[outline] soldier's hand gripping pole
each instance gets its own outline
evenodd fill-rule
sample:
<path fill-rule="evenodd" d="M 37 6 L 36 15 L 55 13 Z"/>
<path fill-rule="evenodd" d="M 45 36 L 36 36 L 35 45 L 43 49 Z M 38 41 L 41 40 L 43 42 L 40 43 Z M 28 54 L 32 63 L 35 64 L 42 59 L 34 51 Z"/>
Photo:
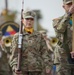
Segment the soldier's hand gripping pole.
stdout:
<path fill-rule="evenodd" d="M 18 59 L 17 70 L 18 74 L 16 75 L 21 75 L 19 74 L 21 71 L 21 61 L 22 49 L 22 36 L 23 38 L 22 33 L 23 25 L 22 21 L 23 17 L 23 10 L 24 0 L 22 0 L 22 4 L 21 17 L 21 23 L 19 31 L 18 44 Z"/>

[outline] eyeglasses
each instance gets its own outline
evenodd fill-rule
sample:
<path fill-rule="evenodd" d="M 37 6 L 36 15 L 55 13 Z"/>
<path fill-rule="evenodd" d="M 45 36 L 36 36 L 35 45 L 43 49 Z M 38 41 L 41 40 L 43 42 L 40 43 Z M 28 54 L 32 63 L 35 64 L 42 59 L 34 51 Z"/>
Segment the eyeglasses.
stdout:
<path fill-rule="evenodd" d="M 26 20 L 32 20 L 33 21 L 35 19 L 31 18 L 26 18 Z"/>

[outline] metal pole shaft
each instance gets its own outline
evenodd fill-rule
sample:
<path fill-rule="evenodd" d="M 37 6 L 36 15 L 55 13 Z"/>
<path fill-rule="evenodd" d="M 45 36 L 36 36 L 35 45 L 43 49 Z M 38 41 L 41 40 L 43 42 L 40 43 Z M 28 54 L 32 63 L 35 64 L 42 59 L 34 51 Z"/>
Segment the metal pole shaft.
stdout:
<path fill-rule="evenodd" d="M 8 0 L 5 0 L 5 8 L 7 12 L 8 9 Z"/>

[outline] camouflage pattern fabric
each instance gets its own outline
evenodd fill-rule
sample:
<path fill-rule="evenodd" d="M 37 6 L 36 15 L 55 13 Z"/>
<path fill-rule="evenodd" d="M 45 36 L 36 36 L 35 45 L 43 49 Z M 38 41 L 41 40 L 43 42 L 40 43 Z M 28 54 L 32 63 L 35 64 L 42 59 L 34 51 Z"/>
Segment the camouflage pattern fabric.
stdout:
<path fill-rule="evenodd" d="M 8 63 L 8 61 L 7 54 L 3 51 L 2 50 L 0 46 L 0 75 L 12 75 L 12 72 L 10 67 Z"/>
<path fill-rule="evenodd" d="M 21 68 L 23 74 L 26 70 L 27 71 L 31 72 L 36 71 L 41 72 L 45 69 L 47 68 L 51 69 L 52 65 L 51 63 L 51 59 L 47 51 L 48 47 L 47 49 L 46 43 L 44 39 L 41 34 L 35 31 L 31 34 L 27 33 L 28 32 L 23 31 L 23 40 L 22 45 L 23 43 L 22 48 L 22 53 Z M 18 58 L 17 57 L 18 49 L 17 51 L 18 38 L 18 34 L 19 33 L 15 34 L 13 38 L 12 43 L 10 50 L 11 51 L 10 60 L 9 62 L 11 67 L 12 67 L 13 72 L 14 71 L 18 63 L 17 60 Z"/>
<path fill-rule="evenodd" d="M 37 71 L 32 72 L 26 71 L 27 72 L 22 72 L 24 73 L 19 75 L 24 75 L 22 74 L 27 75 L 45 75 L 40 73 L 42 72 L 35 72 Z M 14 71 L 13 75 L 17 75 Z"/>
<path fill-rule="evenodd" d="M 61 67 L 59 71 L 60 74 L 63 75 L 71 75 L 71 68 L 70 64 L 71 65 L 68 60 L 68 57 L 72 48 L 71 45 L 72 47 L 72 25 L 70 25 L 69 21 L 70 23 L 70 17 L 72 17 L 67 14 L 65 14 L 65 15 L 57 19 L 54 19 L 53 22 L 53 26 L 55 30 L 56 34 L 57 38 L 58 37 L 60 43 L 61 41 L 61 44 L 58 43 L 59 46 L 60 44 L 60 47 L 64 48 L 64 52 L 66 52 L 64 54 L 66 55 L 66 59 L 65 56 L 62 55 L 62 57 L 65 59 L 63 60 L 67 60 L 67 62 L 65 63 L 61 61 L 60 63 Z M 62 39 L 61 40 L 61 38 L 62 38 Z M 68 64 L 69 64 L 70 65 L 68 65 Z"/>
<path fill-rule="evenodd" d="M 72 42 L 71 38 L 72 40 L 72 24 L 71 26 L 69 22 L 70 20 L 70 16 L 67 15 L 69 14 L 66 14 L 60 18 L 57 23 L 56 23 L 54 28 L 56 29 L 56 33 L 58 33 L 62 34 L 63 39 L 62 42 L 64 41 L 66 45 L 67 44 L 68 45 L 70 50 L 71 50 Z"/>
<path fill-rule="evenodd" d="M 61 69 L 61 65 L 62 63 L 66 64 L 67 62 L 67 58 L 66 54 L 63 49 L 64 48 L 62 48 L 57 44 L 55 48 L 54 49 L 54 64 L 56 67 L 56 74 L 58 75 L 62 75 L 60 73 Z"/>

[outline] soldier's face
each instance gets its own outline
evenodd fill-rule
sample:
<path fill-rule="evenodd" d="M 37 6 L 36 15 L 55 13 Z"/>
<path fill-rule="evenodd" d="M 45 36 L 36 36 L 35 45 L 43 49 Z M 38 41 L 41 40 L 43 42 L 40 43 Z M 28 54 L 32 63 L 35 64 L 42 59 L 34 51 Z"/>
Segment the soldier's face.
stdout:
<path fill-rule="evenodd" d="M 26 28 L 32 28 L 34 24 L 34 19 L 32 18 L 27 18 L 23 20 L 23 23 Z"/>
<path fill-rule="evenodd" d="M 72 5 L 72 3 L 67 3 L 69 4 L 64 4 L 63 7 L 64 8 L 67 13 Z"/>

